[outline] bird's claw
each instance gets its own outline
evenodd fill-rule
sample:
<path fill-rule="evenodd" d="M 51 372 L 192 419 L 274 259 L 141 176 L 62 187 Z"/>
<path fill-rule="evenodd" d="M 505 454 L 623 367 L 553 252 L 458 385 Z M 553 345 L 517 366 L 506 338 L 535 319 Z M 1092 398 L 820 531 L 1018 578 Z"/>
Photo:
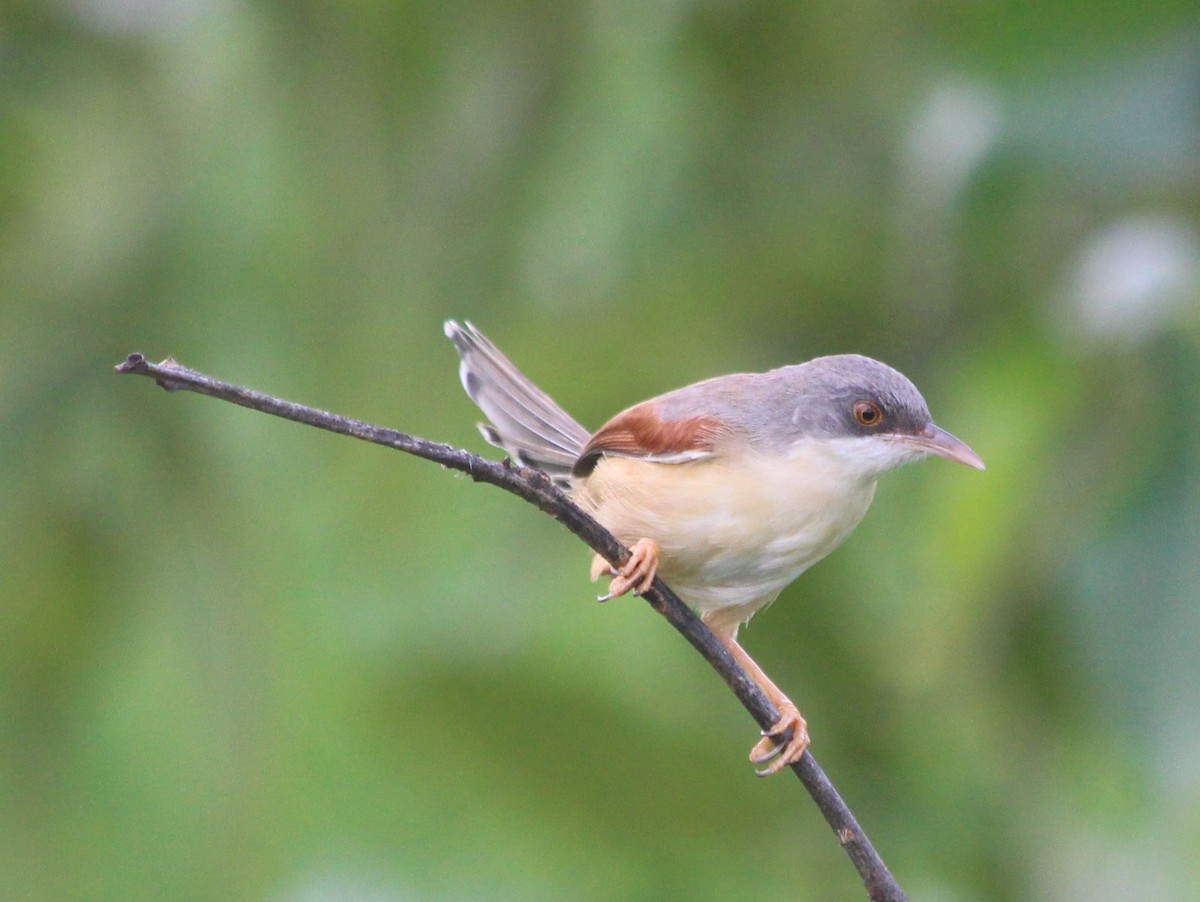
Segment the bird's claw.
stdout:
<path fill-rule="evenodd" d="M 780 718 L 772 727 L 761 732 L 762 738 L 751 750 L 749 758 L 752 763 L 768 765 L 755 771 L 758 776 L 770 776 L 799 760 L 803 755 L 809 744 L 806 722 L 797 709 L 793 706 L 781 710 Z M 790 730 L 792 736 L 785 742 L 780 743 L 777 739 Z"/>
<path fill-rule="evenodd" d="M 614 574 L 607 593 L 596 600 L 604 602 L 632 591 L 639 596 L 649 589 L 655 578 L 658 569 L 660 549 L 658 543 L 648 538 L 641 538 L 631 547 L 629 559 L 616 571 L 601 557 L 597 555 L 592 568 L 592 576 L 594 580 L 606 572 Z"/>

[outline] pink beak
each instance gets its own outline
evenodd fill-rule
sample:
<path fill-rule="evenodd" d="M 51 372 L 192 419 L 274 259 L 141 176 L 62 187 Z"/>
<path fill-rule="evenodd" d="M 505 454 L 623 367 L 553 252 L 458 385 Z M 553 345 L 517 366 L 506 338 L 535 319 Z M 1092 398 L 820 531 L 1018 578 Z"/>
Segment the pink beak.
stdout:
<path fill-rule="evenodd" d="M 985 470 L 985 464 L 976 452 L 964 442 L 945 430 L 930 422 L 920 433 L 909 435 L 897 435 L 897 440 L 917 450 L 938 455 L 947 459 L 981 470 Z"/>

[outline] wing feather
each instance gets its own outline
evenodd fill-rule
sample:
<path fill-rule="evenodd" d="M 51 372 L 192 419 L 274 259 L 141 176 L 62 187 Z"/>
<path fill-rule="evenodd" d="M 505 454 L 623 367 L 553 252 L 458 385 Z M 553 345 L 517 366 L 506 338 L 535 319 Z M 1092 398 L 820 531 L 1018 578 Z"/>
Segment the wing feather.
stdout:
<path fill-rule="evenodd" d="M 713 417 L 704 415 L 667 421 L 660 415 L 657 403 L 652 400 L 632 407 L 614 417 L 594 434 L 581 453 L 573 471 L 575 476 L 584 476 L 591 472 L 602 456 L 617 456 L 642 459 L 659 463 L 677 464 L 704 459 L 713 455 L 717 439 L 724 430 L 720 421 Z"/>

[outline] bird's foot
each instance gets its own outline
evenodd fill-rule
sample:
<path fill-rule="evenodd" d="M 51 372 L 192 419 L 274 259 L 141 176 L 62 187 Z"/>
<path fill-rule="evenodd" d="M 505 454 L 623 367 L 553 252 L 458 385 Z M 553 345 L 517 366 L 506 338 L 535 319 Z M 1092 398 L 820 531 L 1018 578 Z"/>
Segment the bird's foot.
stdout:
<path fill-rule="evenodd" d="M 780 719 L 770 728 L 762 732 L 763 737 L 752 749 L 749 755 L 750 761 L 755 764 L 767 764 L 755 772 L 760 776 L 770 776 L 799 760 L 810 743 L 805 720 L 794 705 L 780 705 Z M 780 743 L 778 738 L 791 729 L 791 738 L 785 743 Z"/>
<path fill-rule="evenodd" d="M 630 548 L 630 555 L 626 562 L 615 572 L 599 554 L 595 557 L 592 568 L 592 578 L 596 579 L 605 572 L 614 573 L 608 593 L 598 598 L 599 601 L 607 601 L 633 591 L 637 596 L 648 590 L 653 582 L 659 565 L 660 545 L 652 539 L 641 538 Z"/>

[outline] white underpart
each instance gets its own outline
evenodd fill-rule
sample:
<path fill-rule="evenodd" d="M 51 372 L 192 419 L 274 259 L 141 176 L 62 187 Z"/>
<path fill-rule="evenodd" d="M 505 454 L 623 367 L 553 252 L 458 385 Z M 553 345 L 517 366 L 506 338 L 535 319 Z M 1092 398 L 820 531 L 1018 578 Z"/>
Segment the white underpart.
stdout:
<path fill-rule="evenodd" d="M 603 459 L 585 483 L 576 486 L 577 499 L 627 545 L 641 538 L 653 538 L 661 547 L 661 575 L 689 604 L 723 622 L 741 622 L 772 601 L 785 586 L 840 545 L 864 516 L 871 503 L 879 475 L 921 455 L 913 449 L 881 437 L 810 440 L 799 442 L 785 455 L 763 455 L 749 450 L 676 465 L 612 457 Z"/>

